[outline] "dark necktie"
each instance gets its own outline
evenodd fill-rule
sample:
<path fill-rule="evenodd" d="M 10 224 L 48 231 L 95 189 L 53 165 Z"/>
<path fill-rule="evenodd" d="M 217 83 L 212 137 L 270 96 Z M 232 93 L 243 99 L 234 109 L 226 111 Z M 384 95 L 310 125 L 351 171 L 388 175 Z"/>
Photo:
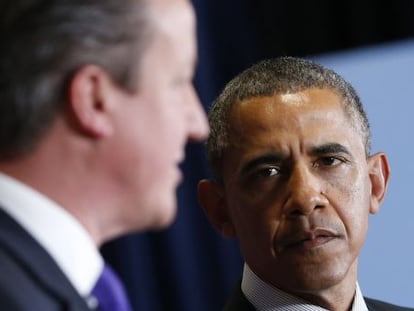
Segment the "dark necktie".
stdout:
<path fill-rule="evenodd" d="M 132 311 L 131 307 L 124 288 L 119 278 L 116 274 L 111 267 L 105 264 L 104 268 L 91 294 L 97 299 L 98 303 L 98 310 L 103 311 Z"/>

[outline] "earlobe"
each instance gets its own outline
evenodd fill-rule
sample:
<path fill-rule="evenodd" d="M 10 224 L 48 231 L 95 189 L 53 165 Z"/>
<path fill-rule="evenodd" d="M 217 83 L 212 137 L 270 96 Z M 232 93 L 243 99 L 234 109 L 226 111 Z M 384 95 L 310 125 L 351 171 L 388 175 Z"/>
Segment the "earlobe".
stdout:
<path fill-rule="evenodd" d="M 385 197 L 386 192 L 388 185 L 390 174 L 390 169 L 388 160 L 387 156 L 383 153 L 377 153 L 369 157 L 368 161 L 369 169 L 369 174 L 371 182 L 371 200 L 370 213 L 374 214 L 378 212 L 383 201 Z"/>
<path fill-rule="evenodd" d="M 223 190 L 219 185 L 212 181 L 206 179 L 202 179 L 198 184 L 198 194 L 199 202 L 211 224 L 225 237 L 234 237 L 236 234 L 230 217 L 228 211 L 223 194 Z"/>
<path fill-rule="evenodd" d="M 81 68 L 74 74 L 69 85 L 68 95 L 69 105 L 74 117 L 76 123 L 84 134 L 96 137 L 103 137 L 111 135 L 113 130 L 110 116 L 108 114 L 108 104 L 105 94 L 110 84 L 108 75 L 100 67 L 89 65 Z"/>

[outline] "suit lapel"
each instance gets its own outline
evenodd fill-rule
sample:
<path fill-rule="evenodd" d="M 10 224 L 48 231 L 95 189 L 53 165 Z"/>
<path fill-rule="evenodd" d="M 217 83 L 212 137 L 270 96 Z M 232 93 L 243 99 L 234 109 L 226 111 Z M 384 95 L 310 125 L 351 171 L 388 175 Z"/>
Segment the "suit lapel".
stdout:
<path fill-rule="evenodd" d="M 16 222 L 0 208 L 0 247 L 10 254 L 31 276 L 36 283 L 57 300 L 62 302 L 62 304 L 67 306 L 67 310 L 85 311 L 89 310 L 83 298 L 78 294 L 69 281 L 48 253 Z"/>

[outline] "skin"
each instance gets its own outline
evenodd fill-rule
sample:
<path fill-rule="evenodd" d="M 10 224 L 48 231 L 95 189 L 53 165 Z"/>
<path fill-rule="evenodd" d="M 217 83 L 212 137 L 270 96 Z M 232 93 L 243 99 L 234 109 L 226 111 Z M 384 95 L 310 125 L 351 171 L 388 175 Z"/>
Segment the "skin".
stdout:
<path fill-rule="evenodd" d="M 176 189 L 181 179 L 179 164 L 184 158 L 184 147 L 188 140 L 202 140 L 208 135 L 208 123 L 192 83 L 196 56 L 195 15 L 189 0 L 153 0 L 148 2 L 149 12 L 153 25 L 150 44 L 140 62 L 136 92 L 128 91 L 116 84 L 109 74 L 101 68 L 93 65 L 87 65 L 77 71 L 70 82 L 67 100 L 68 109 L 58 116 L 48 132 L 39 143 L 35 151 L 23 157 L 0 163 L 1 170 L 28 184 L 59 204 L 77 219 L 91 235 L 97 246 L 120 235 L 130 232 L 164 228 L 174 220 L 176 212 Z"/>
<path fill-rule="evenodd" d="M 123 109 L 115 117 L 119 126 L 118 137 L 114 143 L 113 148 L 121 153 L 115 160 L 123 164 L 118 173 L 122 181 L 120 190 L 125 192 L 126 206 L 131 206 L 130 212 L 125 213 L 124 223 L 133 216 L 135 226 L 136 222 L 143 222 L 139 228 L 164 228 L 174 220 L 176 212 L 176 188 L 182 177 L 178 165 L 184 158 L 184 147 L 188 140 L 199 140 L 205 138 L 208 132 L 208 127 L 204 112 L 192 83 L 196 59 L 195 15 L 188 1 L 178 0 L 172 1 L 158 0 L 150 3 L 153 7 L 150 13 L 155 25 L 155 36 L 141 64 L 140 81 L 137 94 L 129 94 L 119 90 L 114 90 L 118 102 L 125 102 Z"/>
<path fill-rule="evenodd" d="M 232 145 L 224 152 L 222 179 L 220 184 L 205 180 L 199 183 L 199 195 L 201 204 L 210 220 L 223 235 L 238 238 L 242 254 L 249 267 L 263 280 L 289 293 L 331 310 L 348 310 L 352 304 L 357 278 L 358 257 L 367 233 L 369 214 L 378 212 L 386 190 L 389 174 L 389 168 L 386 156 L 382 152 L 366 158 L 363 142 L 357 128 L 352 126 L 341 105 L 341 100 L 334 91 L 326 89 L 310 89 L 294 94 L 281 94 L 271 97 L 254 98 L 235 105 L 230 118 Z"/>

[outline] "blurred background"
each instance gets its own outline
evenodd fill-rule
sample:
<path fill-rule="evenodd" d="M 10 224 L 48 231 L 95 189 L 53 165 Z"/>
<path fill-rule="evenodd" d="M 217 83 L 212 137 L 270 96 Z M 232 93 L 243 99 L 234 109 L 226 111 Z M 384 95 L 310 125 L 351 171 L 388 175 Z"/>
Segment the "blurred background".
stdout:
<path fill-rule="evenodd" d="M 195 85 L 206 111 L 227 82 L 242 70 L 262 59 L 284 55 L 297 56 L 313 59 L 334 69 L 352 83 L 358 91 L 365 106 L 371 123 L 373 136 L 373 151 L 384 151 L 389 155 L 392 173 L 388 195 L 379 214 L 372 216 L 370 230 L 360 261 L 359 281 L 364 295 L 402 305 L 414 307 L 414 298 L 411 279 L 414 275 L 413 261 L 414 255 L 413 236 L 414 202 L 411 192 L 413 187 L 414 165 L 412 138 L 414 132 L 412 95 L 414 88 L 414 1 L 400 1 L 379 2 L 372 0 L 330 1 L 254 0 L 193 0 L 198 20 L 199 61 L 195 81 Z M 182 166 L 186 178 L 178 190 L 179 207 L 176 222 L 166 231 L 130 235 L 104 245 L 102 253 L 123 278 L 135 309 L 142 311 L 211 311 L 220 310 L 241 277 L 242 263 L 236 241 L 222 238 L 207 221 L 198 203 L 196 189 L 198 180 L 209 176 L 202 144 L 190 144 L 187 149 L 187 157 Z"/>

